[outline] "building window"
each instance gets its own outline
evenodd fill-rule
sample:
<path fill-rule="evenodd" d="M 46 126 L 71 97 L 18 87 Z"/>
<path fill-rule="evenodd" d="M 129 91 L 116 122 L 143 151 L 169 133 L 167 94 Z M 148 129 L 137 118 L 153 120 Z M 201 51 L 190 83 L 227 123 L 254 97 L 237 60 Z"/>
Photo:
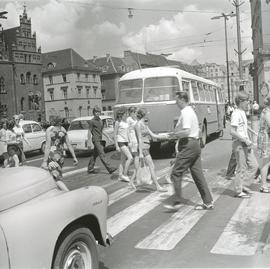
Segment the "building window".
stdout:
<path fill-rule="evenodd" d="M 93 88 L 94 92 L 95 97 L 97 95 L 97 91 L 98 87 L 94 86 Z"/>
<path fill-rule="evenodd" d="M 31 55 L 29 55 L 28 58 L 28 62 L 31 63 Z"/>
<path fill-rule="evenodd" d="M 86 95 L 88 99 L 90 95 L 90 87 L 86 87 Z"/>
<path fill-rule="evenodd" d="M 24 111 L 24 102 L 25 98 L 23 96 L 20 101 L 20 105 L 21 111 Z"/>
<path fill-rule="evenodd" d="M 79 115 L 81 118 L 82 114 L 82 106 L 79 106 L 79 110 L 78 108 L 79 112 Z"/>
<path fill-rule="evenodd" d="M 28 72 L 26 74 L 26 83 L 30 83 L 31 81 L 31 74 L 32 73 Z"/>
<path fill-rule="evenodd" d="M 36 74 L 34 75 L 33 76 L 33 83 L 34 85 L 38 85 L 38 79 Z"/>
<path fill-rule="evenodd" d="M 88 79 L 88 74 L 85 74 L 85 77 L 87 81 Z"/>
<path fill-rule="evenodd" d="M 30 91 L 28 95 L 28 110 L 32 110 L 33 108 L 33 103 L 34 97 L 33 92 Z"/>
<path fill-rule="evenodd" d="M 65 113 L 65 116 L 68 120 L 69 116 L 69 111 L 68 107 L 65 107 L 64 109 Z"/>
<path fill-rule="evenodd" d="M 63 90 L 63 95 L 64 99 L 67 99 L 68 97 L 67 91 L 67 87 L 61 87 L 62 92 Z"/>
<path fill-rule="evenodd" d="M 48 90 L 50 97 L 51 102 L 53 99 L 54 101 L 54 88 L 49 88 Z"/>
<path fill-rule="evenodd" d="M 52 75 L 49 75 L 49 84 L 53 84 L 53 79 Z"/>
<path fill-rule="evenodd" d="M 93 80 L 96 81 L 96 74 L 93 74 Z"/>
<path fill-rule="evenodd" d="M 106 111 L 106 107 L 103 107 L 102 110 L 105 111 Z"/>
<path fill-rule="evenodd" d="M 105 90 L 104 88 L 101 92 L 102 98 L 103 101 L 105 98 Z"/>
<path fill-rule="evenodd" d="M 0 77 L 0 94 L 4 94 L 8 92 L 5 90 L 5 82 L 4 77 Z"/>
<path fill-rule="evenodd" d="M 87 106 L 87 115 L 90 116 L 91 114 L 91 110 L 90 106 Z"/>
<path fill-rule="evenodd" d="M 79 81 L 80 77 L 80 73 L 77 73 L 77 78 Z"/>
<path fill-rule="evenodd" d="M 21 74 L 20 77 L 20 82 L 21 84 L 25 84 L 25 79 L 24 74 Z"/>
<path fill-rule="evenodd" d="M 79 97 L 81 97 L 82 87 L 81 86 L 77 86 L 78 94 Z"/>
<path fill-rule="evenodd" d="M 112 111 L 112 107 L 110 106 L 108 106 L 108 110 L 111 111 Z"/>
<path fill-rule="evenodd" d="M 62 74 L 62 76 L 63 82 L 67 82 L 66 78 L 66 74 Z"/>

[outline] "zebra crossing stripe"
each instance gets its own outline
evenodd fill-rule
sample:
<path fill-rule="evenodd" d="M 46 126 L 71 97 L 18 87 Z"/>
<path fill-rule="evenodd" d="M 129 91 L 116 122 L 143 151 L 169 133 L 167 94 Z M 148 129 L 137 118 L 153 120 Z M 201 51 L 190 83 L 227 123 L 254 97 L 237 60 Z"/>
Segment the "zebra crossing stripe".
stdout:
<path fill-rule="evenodd" d="M 243 200 L 235 213 L 227 225 L 225 229 L 212 249 L 211 253 L 217 254 L 230 255 L 235 255 L 250 256 L 255 254 L 258 248 L 261 244 L 260 239 L 262 235 L 263 231 L 265 225 L 268 220 L 270 211 L 270 195 L 261 193 L 254 193 L 250 199 Z"/>
<path fill-rule="evenodd" d="M 194 207 L 192 206 L 183 205 L 178 211 L 169 218 L 169 220 L 164 223 L 156 229 L 148 236 L 143 240 L 138 243 L 135 248 L 145 249 L 166 250 L 172 250 L 185 236 L 195 225 L 200 219 L 208 210 L 194 210 Z M 223 179 L 216 183 L 216 179 L 212 179 L 207 183 L 214 182 L 213 187 L 219 187 L 216 193 L 213 194 L 213 200 L 216 201 L 224 190 L 226 188 L 232 183 L 228 181 Z M 201 199 L 197 192 L 195 199 L 193 199 L 193 203 L 198 203 Z"/>

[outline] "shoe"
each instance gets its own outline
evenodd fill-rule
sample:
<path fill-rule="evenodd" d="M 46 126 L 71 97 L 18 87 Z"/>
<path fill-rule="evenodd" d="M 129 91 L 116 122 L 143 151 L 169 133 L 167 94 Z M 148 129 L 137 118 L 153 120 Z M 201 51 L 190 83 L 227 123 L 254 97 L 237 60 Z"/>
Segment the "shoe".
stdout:
<path fill-rule="evenodd" d="M 118 168 L 114 168 L 110 170 L 109 169 L 109 174 L 110 174 L 114 173 L 117 169 Z"/>
<path fill-rule="evenodd" d="M 242 191 L 242 192 L 239 193 L 234 196 L 237 198 L 250 198 L 250 195 Z"/>
<path fill-rule="evenodd" d="M 170 204 L 164 205 L 164 209 L 165 208 L 169 210 L 174 210 L 175 211 L 179 210 L 182 206 L 183 205 L 179 202 L 176 202 L 171 205 Z"/>
<path fill-rule="evenodd" d="M 207 204 L 203 204 L 205 203 L 197 205 L 196 205 L 194 209 L 197 210 L 210 210 L 214 209 L 214 207 L 213 203 Z"/>
<path fill-rule="evenodd" d="M 270 189 L 265 187 L 261 187 L 259 191 L 263 193 L 270 193 Z"/>
<path fill-rule="evenodd" d="M 130 182 L 130 180 L 128 176 L 122 175 L 120 176 L 122 177 L 119 177 L 121 181 L 128 182 Z"/>
<path fill-rule="evenodd" d="M 243 192 L 249 195 L 252 195 L 254 193 L 249 189 L 245 188 L 244 190 L 243 188 Z"/>
<path fill-rule="evenodd" d="M 87 171 L 88 174 L 95 173 L 95 170 L 93 169 L 91 169 Z"/>

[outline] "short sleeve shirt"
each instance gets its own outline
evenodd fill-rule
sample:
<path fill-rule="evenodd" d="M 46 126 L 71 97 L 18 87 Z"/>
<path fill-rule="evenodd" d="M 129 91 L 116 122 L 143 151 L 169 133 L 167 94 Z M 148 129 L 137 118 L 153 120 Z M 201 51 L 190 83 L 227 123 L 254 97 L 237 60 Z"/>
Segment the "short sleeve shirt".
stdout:
<path fill-rule="evenodd" d="M 191 106 L 187 106 L 181 110 L 181 113 L 177 123 L 176 128 L 185 129 L 190 129 L 190 133 L 189 133 L 188 137 L 192 137 L 198 139 L 199 137 L 199 126 L 197 116 L 195 112 Z"/>
<path fill-rule="evenodd" d="M 235 109 L 232 114 L 231 117 L 231 126 L 236 127 L 237 127 L 237 131 L 243 138 L 247 138 L 248 140 L 248 133 L 247 129 L 248 125 L 247 124 L 247 120 L 246 116 L 245 111 L 239 109 Z"/>

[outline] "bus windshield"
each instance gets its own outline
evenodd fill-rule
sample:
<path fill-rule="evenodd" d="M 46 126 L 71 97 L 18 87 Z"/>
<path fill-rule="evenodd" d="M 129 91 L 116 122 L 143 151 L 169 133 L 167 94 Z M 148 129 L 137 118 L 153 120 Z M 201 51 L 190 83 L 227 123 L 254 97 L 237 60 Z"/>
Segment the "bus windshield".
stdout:
<path fill-rule="evenodd" d="M 132 103 L 136 103 L 141 102 L 142 98 L 142 87 L 143 83 L 142 79 L 134 79 L 130 80 L 120 81 L 119 86 L 119 96 L 118 103 L 123 104 Z"/>
<path fill-rule="evenodd" d="M 151 78 L 146 78 L 144 82 L 144 102 L 150 102 L 167 101 L 174 100 L 175 94 L 175 92 L 180 90 L 179 85 L 178 79 L 175 77 L 153 77 Z"/>

